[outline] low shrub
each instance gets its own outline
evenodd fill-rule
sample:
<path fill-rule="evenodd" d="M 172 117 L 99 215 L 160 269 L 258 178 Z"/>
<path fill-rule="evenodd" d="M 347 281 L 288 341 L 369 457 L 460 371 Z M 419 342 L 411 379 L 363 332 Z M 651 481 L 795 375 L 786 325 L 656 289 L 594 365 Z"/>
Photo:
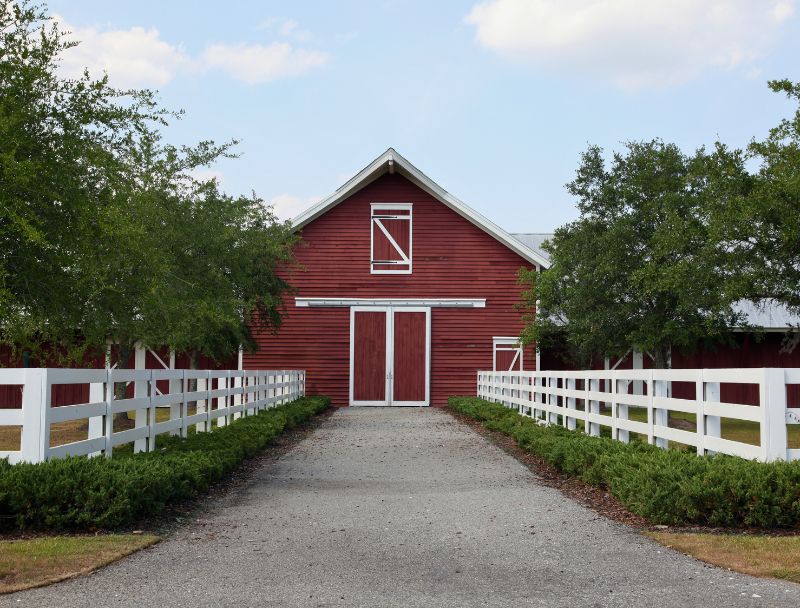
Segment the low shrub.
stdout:
<path fill-rule="evenodd" d="M 559 471 L 579 478 L 589 484 L 605 488 L 632 512 L 656 524 L 683 525 L 706 525 L 718 527 L 744 526 L 766 528 L 800 526 L 800 462 L 762 463 L 724 455 L 705 456 L 674 450 L 665 450 L 639 442 L 627 444 L 601 437 L 592 437 L 556 426 L 542 426 L 532 419 L 518 415 L 515 410 L 474 397 L 450 397 L 449 408 L 482 422 L 487 428 L 512 436 L 521 448 L 540 457 Z"/>
<path fill-rule="evenodd" d="M 140 518 L 157 514 L 171 503 L 195 496 L 223 477 L 244 460 L 257 454 L 285 430 L 290 429 L 329 407 L 330 399 L 326 397 L 305 397 L 288 404 L 260 412 L 208 433 L 196 433 L 187 438 L 173 437 L 160 441 L 156 452 L 115 457 L 111 459 L 76 457 L 51 460 L 43 463 L 10 465 L 6 460 L 0 460 L 0 529 L 111 529 L 127 525 Z"/>

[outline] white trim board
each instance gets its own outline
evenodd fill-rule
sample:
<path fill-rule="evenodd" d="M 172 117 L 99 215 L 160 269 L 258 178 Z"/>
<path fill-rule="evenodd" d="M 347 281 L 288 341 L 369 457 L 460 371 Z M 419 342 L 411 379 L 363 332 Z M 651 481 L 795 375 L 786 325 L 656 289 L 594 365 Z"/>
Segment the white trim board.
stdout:
<path fill-rule="evenodd" d="M 315 297 L 295 297 L 295 307 L 337 307 L 370 306 L 419 307 L 481 308 L 486 308 L 486 299 L 460 299 L 408 298 L 357 298 Z"/>
<path fill-rule="evenodd" d="M 329 196 L 311 207 L 292 220 L 293 229 L 298 230 L 386 173 L 397 172 L 476 226 L 519 255 L 540 269 L 549 267 L 549 261 L 536 251 L 522 243 L 504 230 L 448 192 L 423 173 L 394 149 L 390 148 Z"/>

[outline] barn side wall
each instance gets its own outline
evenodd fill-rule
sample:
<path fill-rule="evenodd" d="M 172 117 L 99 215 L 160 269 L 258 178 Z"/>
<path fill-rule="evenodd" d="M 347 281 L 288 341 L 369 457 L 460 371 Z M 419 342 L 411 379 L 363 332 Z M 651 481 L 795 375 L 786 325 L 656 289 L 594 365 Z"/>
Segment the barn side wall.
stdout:
<path fill-rule="evenodd" d="M 521 312 L 515 308 L 522 291 L 517 282 L 517 271 L 531 264 L 400 175 L 384 175 L 303 228 L 303 241 L 295 252 L 300 265 L 288 278 L 297 292 L 287 299 L 284 323 L 277 335 L 256 332 L 260 350 L 244 355 L 245 368 L 298 368 L 307 370 L 307 392 L 329 394 L 337 407 L 349 404 L 349 334 L 350 312 L 348 308 L 296 308 L 293 297 L 386 298 L 486 298 L 486 308 L 466 309 L 433 308 L 431 316 L 431 405 L 443 406 L 451 394 L 475 394 L 477 370 L 492 368 L 492 337 L 518 335 L 522 327 Z M 413 203 L 413 273 L 409 275 L 370 275 L 370 203 Z M 530 349 L 525 354 L 525 369 L 535 369 L 535 353 Z"/>

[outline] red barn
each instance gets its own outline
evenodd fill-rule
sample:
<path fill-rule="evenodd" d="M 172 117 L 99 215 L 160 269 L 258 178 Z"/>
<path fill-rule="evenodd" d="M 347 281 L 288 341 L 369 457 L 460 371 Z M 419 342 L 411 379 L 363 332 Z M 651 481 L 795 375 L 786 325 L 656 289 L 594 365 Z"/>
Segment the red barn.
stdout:
<path fill-rule="evenodd" d="M 288 277 L 296 292 L 287 300 L 283 326 L 277 335 L 258 334 L 259 351 L 244 356 L 244 368 L 307 370 L 307 392 L 331 395 L 334 405 L 444 406 L 449 395 L 475 393 L 477 371 L 497 366 L 506 369 L 536 369 L 535 349 L 519 350 L 515 340 L 523 326 L 520 311 L 516 308 L 522 288 L 516 281 L 519 267 L 540 267 L 547 262 L 541 251 L 509 234 L 439 186 L 391 148 L 327 198 L 305 212 L 293 222 L 303 239 L 295 254 L 301 266 Z"/>

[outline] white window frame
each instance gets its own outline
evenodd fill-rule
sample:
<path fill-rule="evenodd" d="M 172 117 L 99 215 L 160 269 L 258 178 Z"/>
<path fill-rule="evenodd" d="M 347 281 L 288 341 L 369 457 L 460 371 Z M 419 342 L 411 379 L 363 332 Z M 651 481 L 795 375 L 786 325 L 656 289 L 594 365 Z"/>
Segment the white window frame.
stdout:
<path fill-rule="evenodd" d="M 519 371 L 524 371 L 524 350 L 518 337 L 504 337 L 493 337 L 492 362 L 492 367 L 493 371 L 511 371 L 509 370 L 497 370 L 497 351 L 515 351 L 516 355 L 512 361 L 511 367 L 512 369 L 519 359 Z"/>
<path fill-rule="evenodd" d="M 413 256 L 413 205 L 410 203 L 376 203 L 371 203 L 370 212 L 370 274 L 412 274 Z M 374 267 L 376 263 L 374 256 L 374 234 L 376 222 L 391 244 L 404 259 L 402 263 L 407 264 L 407 268 L 397 269 L 384 269 L 376 270 Z M 375 220 L 375 208 L 382 210 L 407 210 L 409 215 L 397 215 L 390 219 L 404 220 L 409 222 L 409 243 L 407 256 L 400 248 L 379 220 Z M 382 261 L 381 264 L 391 264 L 397 262 L 391 261 Z"/>

